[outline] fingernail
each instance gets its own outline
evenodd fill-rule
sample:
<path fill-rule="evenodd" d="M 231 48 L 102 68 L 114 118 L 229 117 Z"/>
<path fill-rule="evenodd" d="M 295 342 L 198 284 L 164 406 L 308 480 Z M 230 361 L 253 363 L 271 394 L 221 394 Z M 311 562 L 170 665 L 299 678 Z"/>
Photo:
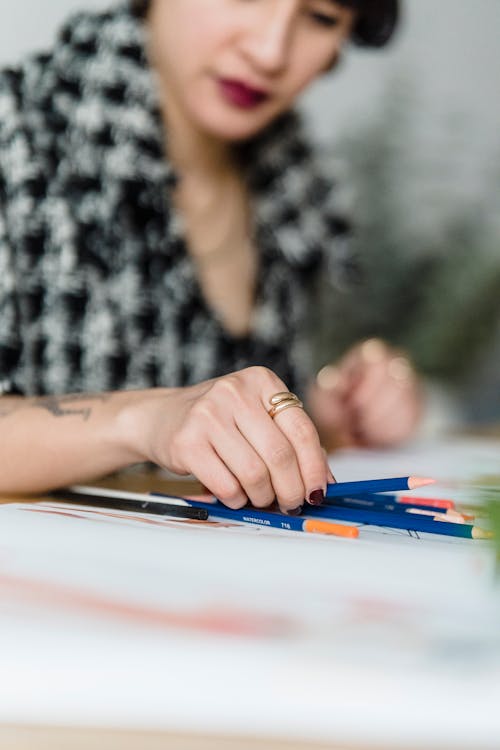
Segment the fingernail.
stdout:
<path fill-rule="evenodd" d="M 317 489 L 310 493 L 309 498 L 309 503 L 312 505 L 320 505 L 323 503 L 324 497 L 324 493 L 323 489 Z"/>
<path fill-rule="evenodd" d="M 300 515 L 301 514 L 303 509 L 303 505 L 301 505 L 294 509 L 290 509 L 286 511 L 287 515 L 296 516 Z"/>

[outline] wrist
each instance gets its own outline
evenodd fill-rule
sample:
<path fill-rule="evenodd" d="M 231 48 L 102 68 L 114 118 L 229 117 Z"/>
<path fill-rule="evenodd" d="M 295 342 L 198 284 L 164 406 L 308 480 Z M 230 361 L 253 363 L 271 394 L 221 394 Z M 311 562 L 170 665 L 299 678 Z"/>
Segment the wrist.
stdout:
<path fill-rule="evenodd" d="M 127 464 L 140 463 L 147 461 L 155 461 L 153 446 L 153 437 L 158 427 L 158 423 L 165 399 L 179 389 L 163 388 L 156 388 L 147 390 L 125 391 L 117 393 L 115 417 L 112 421 L 112 438 L 115 444 L 119 445 L 121 451 L 127 458 Z"/>

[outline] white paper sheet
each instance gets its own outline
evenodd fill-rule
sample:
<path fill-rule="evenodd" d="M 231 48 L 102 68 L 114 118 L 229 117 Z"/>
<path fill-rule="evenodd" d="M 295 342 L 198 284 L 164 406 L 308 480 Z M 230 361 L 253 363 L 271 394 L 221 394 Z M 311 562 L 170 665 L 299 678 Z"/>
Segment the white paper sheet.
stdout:
<path fill-rule="evenodd" d="M 210 528 L 204 525 L 45 503 L 39 506 L 9 505 L 0 508 L 0 722 L 78 724 L 244 734 L 405 747 L 499 748 L 500 744 L 500 593 L 495 584 L 494 559 L 490 545 L 467 540 L 455 545 L 376 531 L 357 540 L 257 529 Z M 331 460 L 338 480 L 434 472 L 431 463 L 448 478 L 467 479 L 463 457 L 472 458 L 472 472 L 493 473 L 498 445 L 474 452 L 472 445 L 458 444 L 421 447 L 398 454 L 343 454 Z"/>

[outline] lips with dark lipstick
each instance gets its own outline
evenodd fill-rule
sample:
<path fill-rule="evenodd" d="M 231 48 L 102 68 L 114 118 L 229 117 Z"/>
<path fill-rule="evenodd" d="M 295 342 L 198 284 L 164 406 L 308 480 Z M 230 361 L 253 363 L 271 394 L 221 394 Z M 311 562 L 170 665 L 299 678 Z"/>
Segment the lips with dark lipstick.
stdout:
<path fill-rule="evenodd" d="M 240 81 L 233 79 L 218 78 L 219 87 L 223 97 L 232 105 L 244 109 L 251 109 L 258 106 L 268 98 L 268 94 L 264 91 L 252 87 Z"/>

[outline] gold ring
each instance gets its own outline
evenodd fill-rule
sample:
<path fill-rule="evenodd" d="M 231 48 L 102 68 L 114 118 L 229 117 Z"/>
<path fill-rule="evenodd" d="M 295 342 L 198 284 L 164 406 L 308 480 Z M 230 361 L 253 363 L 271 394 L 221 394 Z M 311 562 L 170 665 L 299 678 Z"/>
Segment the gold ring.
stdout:
<path fill-rule="evenodd" d="M 269 416 L 274 419 L 277 414 L 288 408 L 293 407 L 303 408 L 303 403 L 294 393 L 288 392 L 279 392 L 272 396 L 269 400 L 271 407 L 268 412 Z"/>

